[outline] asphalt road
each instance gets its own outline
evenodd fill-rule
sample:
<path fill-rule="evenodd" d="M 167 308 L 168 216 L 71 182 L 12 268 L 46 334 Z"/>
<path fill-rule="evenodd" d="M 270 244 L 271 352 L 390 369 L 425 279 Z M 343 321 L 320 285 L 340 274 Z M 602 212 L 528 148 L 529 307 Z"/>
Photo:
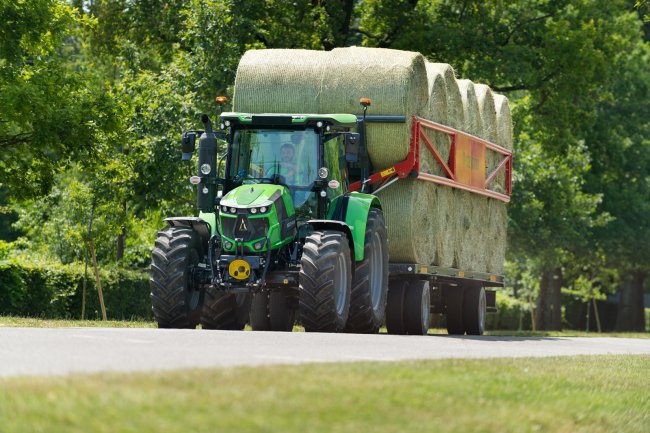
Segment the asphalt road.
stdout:
<path fill-rule="evenodd" d="M 188 330 L 88 328 L 0 328 L 0 377 L 46 375 L 59 375 L 108 371 L 144 371 L 177 369 L 197 367 L 223 367 L 322 362 L 387 361 L 414 359 L 518 357 L 531 357 L 608 354 L 650 354 L 650 339 L 522 337 L 455 337 L 443 335 L 413 336 L 255 332 Z"/>

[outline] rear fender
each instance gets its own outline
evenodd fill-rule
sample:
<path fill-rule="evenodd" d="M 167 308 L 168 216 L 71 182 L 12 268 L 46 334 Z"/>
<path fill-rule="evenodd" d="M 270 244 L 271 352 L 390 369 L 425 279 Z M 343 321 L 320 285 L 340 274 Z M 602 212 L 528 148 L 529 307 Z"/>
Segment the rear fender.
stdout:
<path fill-rule="evenodd" d="M 369 212 L 371 208 L 381 208 L 381 204 L 378 198 L 373 195 L 355 192 L 337 197 L 334 199 L 329 208 L 328 217 L 332 222 L 344 222 L 350 231 L 348 236 L 351 236 L 353 244 L 352 249 L 354 252 L 355 261 L 360 261 L 364 259 L 364 252 L 365 234 L 368 217 Z"/>

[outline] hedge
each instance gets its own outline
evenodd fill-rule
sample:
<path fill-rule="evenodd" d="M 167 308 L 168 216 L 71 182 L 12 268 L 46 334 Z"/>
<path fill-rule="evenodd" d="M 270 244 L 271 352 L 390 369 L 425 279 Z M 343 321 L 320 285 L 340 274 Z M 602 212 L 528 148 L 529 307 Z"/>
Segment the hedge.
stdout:
<path fill-rule="evenodd" d="M 82 291 L 84 275 L 84 265 L 65 265 L 42 262 L 29 263 L 24 260 L 9 259 L 0 262 L 0 315 L 7 315 L 49 318 L 78 319 L 81 315 Z M 114 320 L 151 319 L 152 315 L 149 294 L 149 276 L 147 271 L 137 271 L 118 268 L 100 269 L 100 275 L 108 318 Z M 92 267 L 88 267 L 88 273 L 86 295 L 86 318 L 94 319 L 98 313 L 102 317 Z"/>
<path fill-rule="evenodd" d="M 496 296 L 497 312 L 486 316 L 486 325 L 487 329 L 498 330 L 532 330 L 530 308 L 527 304 L 521 300 L 497 291 Z"/>

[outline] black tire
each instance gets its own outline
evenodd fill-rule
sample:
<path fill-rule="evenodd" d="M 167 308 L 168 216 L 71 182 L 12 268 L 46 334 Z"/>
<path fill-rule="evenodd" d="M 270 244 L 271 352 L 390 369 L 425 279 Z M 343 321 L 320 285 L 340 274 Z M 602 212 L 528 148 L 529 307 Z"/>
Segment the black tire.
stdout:
<path fill-rule="evenodd" d="M 281 291 L 272 291 L 269 298 L 269 315 L 270 327 L 272 331 L 292 332 L 295 321 L 296 315 L 295 308 L 291 308 L 289 304 L 289 300 L 285 294 Z"/>
<path fill-rule="evenodd" d="M 486 297 L 484 288 L 479 285 L 472 285 L 464 288 L 463 315 L 464 329 L 467 335 L 484 335 L 486 316 Z"/>
<path fill-rule="evenodd" d="M 295 308 L 291 308 L 285 295 L 280 291 L 264 291 L 254 294 L 251 309 L 251 325 L 254 331 L 279 331 L 288 332 L 292 331 L 295 320 L 296 313 Z"/>
<path fill-rule="evenodd" d="M 347 238 L 343 232 L 324 230 L 314 232 L 306 237 L 301 260 L 301 266 L 299 278 L 300 284 L 299 306 L 301 322 L 307 332 L 337 332 L 343 330 L 348 319 L 350 303 L 351 269 L 351 256 Z"/>
<path fill-rule="evenodd" d="M 372 208 L 369 213 L 366 226 L 364 248 L 364 259 L 356 264 L 351 287 L 351 301 L 349 317 L 346 327 L 346 332 L 363 333 L 377 333 L 384 322 L 386 309 L 388 288 L 388 256 L 387 233 L 381 209 Z"/>
<path fill-rule="evenodd" d="M 446 321 L 448 334 L 453 335 L 463 335 L 465 331 L 463 319 L 463 299 L 464 291 L 462 286 L 444 286 L 445 293 L 446 305 Z"/>
<path fill-rule="evenodd" d="M 386 317 L 386 327 L 389 334 L 401 335 L 406 334 L 406 329 L 404 321 L 404 317 L 405 289 L 408 284 L 408 282 L 404 280 L 390 280 L 387 298 Z"/>
<path fill-rule="evenodd" d="M 152 259 L 150 284 L 153 315 L 160 328 L 195 328 L 198 323 L 203 299 L 202 292 L 192 287 L 191 280 L 192 269 L 202 258 L 199 237 L 191 228 L 170 227 L 159 232 L 152 253 Z"/>
<path fill-rule="evenodd" d="M 251 326 L 254 331 L 270 331 L 270 323 L 268 310 L 269 298 L 269 291 L 262 291 L 253 294 L 250 315 L 250 320 Z"/>
<path fill-rule="evenodd" d="M 205 297 L 201 314 L 200 323 L 204 329 L 239 330 L 243 330 L 249 318 L 249 313 L 251 306 L 251 295 L 246 293 L 237 294 L 229 293 L 225 293 L 215 288 L 208 287 L 205 292 Z"/>
<path fill-rule="evenodd" d="M 429 327 L 431 303 L 430 298 L 430 290 L 428 281 L 416 280 L 411 282 L 406 286 L 404 300 L 404 311 L 403 316 L 406 333 L 413 335 L 426 335 L 428 331 Z"/>

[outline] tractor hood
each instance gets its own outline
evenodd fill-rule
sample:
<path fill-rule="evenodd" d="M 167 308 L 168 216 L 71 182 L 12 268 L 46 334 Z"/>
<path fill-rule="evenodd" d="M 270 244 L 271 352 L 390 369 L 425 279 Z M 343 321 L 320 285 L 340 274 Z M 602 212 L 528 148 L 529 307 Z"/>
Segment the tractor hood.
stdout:
<path fill-rule="evenodd" d="M 243 208 L 265 206 L 271 206 L 273 202 L 281 196 L 285 188 L 284 186 L 271 184 L 246 184 L 238 187 L 227 193 L 221 200 L 221 205 L 224 206 L 238 208 Z"/>

